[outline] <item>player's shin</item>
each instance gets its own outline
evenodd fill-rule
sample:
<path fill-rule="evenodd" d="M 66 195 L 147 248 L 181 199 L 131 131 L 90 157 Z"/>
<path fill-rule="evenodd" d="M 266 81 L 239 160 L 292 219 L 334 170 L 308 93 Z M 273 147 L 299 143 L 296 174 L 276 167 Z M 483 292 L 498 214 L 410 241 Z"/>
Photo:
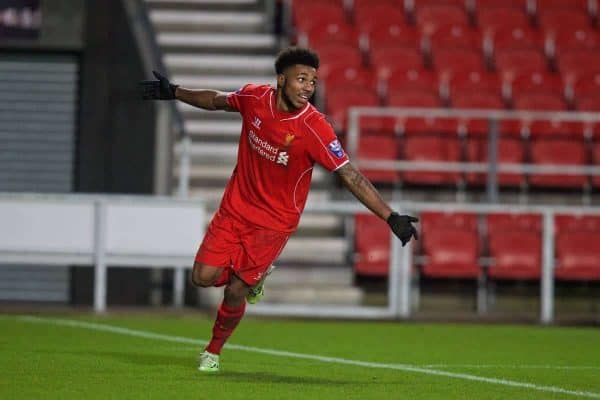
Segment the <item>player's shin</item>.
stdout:
<path fill-rule="evenodd" d="M 240 305 L 236 307 L 233 307 L 227 304 L 223 301 L 218 310 L 216 319 L 213 328 L 213 335 L 209 344 L 207 346 L 205 350 L 213 354 L 220 354 L 222 348 L 237 326 L 245 313 L 246 302 L 242 301 Z"/>

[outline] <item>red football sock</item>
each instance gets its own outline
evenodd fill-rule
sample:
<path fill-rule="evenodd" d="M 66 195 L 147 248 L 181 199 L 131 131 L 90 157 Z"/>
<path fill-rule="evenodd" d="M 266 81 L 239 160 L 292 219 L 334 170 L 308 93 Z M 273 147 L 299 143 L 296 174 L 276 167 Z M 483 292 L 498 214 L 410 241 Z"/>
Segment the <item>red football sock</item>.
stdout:
<path fill-rule="evenodd" d="M 233 308 L 227 305 L 223 301 L 218 310 L 216 319 L 213 328 L 213 335 L 211 340 L 205 350 L 214 354 L 220 354 L 222 348 L 242 318 L 245 311 L 246 302 L 244 301 L 238 308 Z"/>

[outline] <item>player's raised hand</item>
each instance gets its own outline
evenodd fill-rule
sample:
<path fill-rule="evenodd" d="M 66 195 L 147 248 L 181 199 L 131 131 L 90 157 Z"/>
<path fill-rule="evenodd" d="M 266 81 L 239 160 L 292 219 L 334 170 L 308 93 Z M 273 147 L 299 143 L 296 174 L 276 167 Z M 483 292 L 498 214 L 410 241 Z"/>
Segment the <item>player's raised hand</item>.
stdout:
<path fill-rule="evenodd" d="M 403 248 L 410 240 L 412 236 L 418 241 L 418 233 L 416 229 L 412 224 L 418 222 L 418 218 L 413 217 L 408 215 L 400 215 L 396 212 L 392 212 L 390 216 L 388 217 L 387 222 L 393 232 L 401 241 Z"/>
<path fill-rule="evenodd" d="M 152 71 L 157 80 L 145 80 L 139 82 L 142 98 L 145 100 L 171 100 L 175 99 L 175 91 L 178 86 L 171 83 L 166 77 L 155 71 Z"/>

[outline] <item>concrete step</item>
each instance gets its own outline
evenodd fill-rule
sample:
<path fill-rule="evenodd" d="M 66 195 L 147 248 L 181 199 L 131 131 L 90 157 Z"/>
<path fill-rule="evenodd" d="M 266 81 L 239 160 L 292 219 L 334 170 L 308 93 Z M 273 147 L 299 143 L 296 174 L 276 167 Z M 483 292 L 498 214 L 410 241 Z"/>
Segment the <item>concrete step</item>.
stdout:
<path fill-rule="evenodd" d="M 265 27 L 265 17 L 263 13 L 255 12 L 208 11 L 182 10 L 156 9 L 150 12 L 150 17 L 157 31 L 186 32 L 186 33 L 195 32 L 239 32 L 262 33 Z"/>
<path fill-rule="evenodd" d="M 289 240 L 283 251 L 277 261 L 279 263 L 293 264 L 294 263 L 342 265 L 347 262 L 346 256 L 349 249 L 349 243 L 344 237 L 296 237 L 292 236 Z"/>
<path fill-rule="evenodd" d="M 363 304 L 364 294 L 360 288 L 349 286 L 330 286 L 326 287 L 316 286 L 315 287 L 294 285 L 295 286 L 269 286 L 269 282 L 265 290 L 265 295 L 260 304 L 287 304 L 310 305 L 344 305 L 346 306 Z M 199 303 L 203 306 L 215 307 L 222 301 L 223 295 L 223 288 L 203 288 L 198 290 Z M 250 306 L 249 312 L 251 312 L 253 306 Z M 323 272 L 326 272 L 326 268 L 323 268 Z"/>
<path fill-rule="evenodd" d="M 145 0 L 147 5 L 152 9 L 174 9 L 191 10 L 195 9 L 202 10 L 229 10 L 233 11 L 250 10 L 260 10 L 259 4 L 259 0 Z"/>
<path fill-rule="evenodd" d="M 272 54 L 276 46 L 277 42 L 276 37 L 271 34 L 247 33 L 191 33 L 169 32 L 159 32 L 157 36 L 158 43 L 167 53 L 171 50 L 185 51 L 190 48 L 194 51 L 201 51 L 208 52 L 215 49 L 221 52 L 225 50 L 229 52 L 242 53 L 247 53 L 262 52 L 262 54 Z"/>
<path fill-rule="evenodd" d="M 237 112 L 213 111 L 200 108 L 189 105 L 180 101 L 176 102 L 176 106 L 186 119 L 191 121 L 196 120 L 209 121 L 238 121 L 241 125 L 241 115 Z"/>
<path fill-rule="evenodd" d="M 353 286 L 354 273 L 351 266 L 332 267 L 300 266 L 285 265 L 278 266 L 268 278 L 267 285 L 267 289 L 284 286 L 288 287 L 293 286 L 327 287 L 346 286 Z"/>
<path fill-rule="evenodd" d="M 227 138 L 231 141 L 237 141 L 240 135 L 242 123 L 238 120 L 195 120 L 187 119 L 184 123 L 186 132 L 194 137 L 199 137 L 215 139 L 223 138 Z"/>
<path fill-rule="evenodd" d="M 230 91 L 234 91 L 239 89 L 248 83 L 276 85 L 276 79 L 274 74 L 269 75 L 249 75 L 245 76 L 241 75 L 175 75 L 173 78 L 174 82 L 186 88 L 211 89 Z"/>
<path fill-rule="evenodd" d="M 266 292 L 261 304 L 292 304 L 315 305 L 361 305 L 363 298 L 363 294 L 362 290 L 356 287 L 346 287 L 342 286 L 334 287 L 306 287 L 290 286 L 288 287 L 269 287 Z"/>
<path fill-rule="evenodd" d="M 250 4 L 254 5 L 258 4 L 258 0 L 146 0 L 144 1 L 150 5 L 161 4 L 167 4 L 171 5 L 176 4 L 202 5 L 219 5 L 223 4 L 230 5 L 236 5 L 234 6 Z"/>
<path fill-rule="evenodd" d="M 222 73 L 228 72 L 237 74 L 242 73 L 248 75 L 260 73 L 266 75 L 274 73 L 274 57 L 270 55 L 263 56 L 259 55 L 253 56 L 228 55 L 224 54 L 165 54 L 165 62 L 171 72 L 175 74 L 196 74 L 213 73 L 217 72 Z"/>
<path fill-rule="evenodd" d="M 230 164 L 236 160 L 238 143 L 216 142 L 210 142 L 208 143 L 192 143 L 190 151 L 192 162 L 198 161 L 205 164 L 208 164 L 215 161 L 219 164 Z M 174 150 L 174 154 L 176 158 L 176 163 L 181 153 L 181 143 L 176 143 Z"/>

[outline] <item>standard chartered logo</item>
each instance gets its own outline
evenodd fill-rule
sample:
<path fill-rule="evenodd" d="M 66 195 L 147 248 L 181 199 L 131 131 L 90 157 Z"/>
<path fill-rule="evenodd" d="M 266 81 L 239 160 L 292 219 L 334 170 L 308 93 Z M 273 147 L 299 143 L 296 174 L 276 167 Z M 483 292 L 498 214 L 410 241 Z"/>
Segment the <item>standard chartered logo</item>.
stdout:
<path fill-rule="evenodd" d="M 276 147 L 267 142 L 266 140 L 259 138 L 253 130 L 250 130 L 248 135 L 250 147 L 256 152 L 263 157 L 271 161 L 275 162 L 284 166 L 287 166 L 289 161 L 289 154 L 285 151 L 281 151 Z"/>

